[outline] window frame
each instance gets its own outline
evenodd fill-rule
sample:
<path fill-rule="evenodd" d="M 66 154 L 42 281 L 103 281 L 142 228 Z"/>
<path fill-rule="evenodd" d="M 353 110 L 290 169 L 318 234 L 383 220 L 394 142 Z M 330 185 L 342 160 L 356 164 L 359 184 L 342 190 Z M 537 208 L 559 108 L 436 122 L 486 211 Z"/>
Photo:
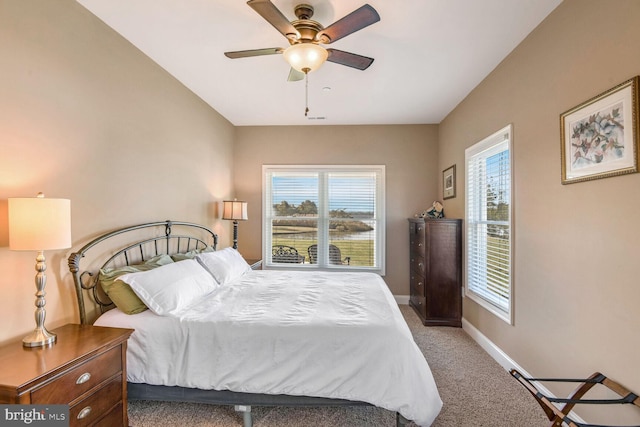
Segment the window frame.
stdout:
<path fill-rule="evenodd" d="M 513 325 L 514 319 L 513 313 L 514 309 L 514 260 L 513 256 L 514 240 L 513 217 L 514 208 L 513 155 L 513 128 L 510 124 L 478 142 L 465 150 L 465 244 L 466 248 L 464 260 L 465 264 L 465 296 L 474 301 L 507 323 Z M 470 199 L 475 192 L 470 190 L 472 183 L 470 177 L 470 162 L 479 158 L 485 159 L 490 157 L 487 153 L 494 155 L 508 150 L 509 156 L 508 162 L 509 168 L 508 180 L 509 184 L 508 211 L 508 221 L 493 222 L 497 225 L 506 225 L 508 229 L 508 254 L 509 258 L 508 279 L 509 294 L 506 308 L 489 299 L 484 295 L 477 292 L 470 283 L 476 275 L 470 273 L 470 260 L 479 250 L 488 253 L 486 242 L 483 248 L 475 250 L 471 247 L 473 240 L 471 235 L 476 229 L 476 224 L 483 221 L 487 223 L 486 219 L 477 219 L 470 207 Z M 475 193 L 482 193 L 486 199 L 485 181 L 478 183 Z M 485 284 L 479 287 L 485 287 L 485 293 L 488 295 L 492 293 Z M 497 149 L 502 145 L 506 145 L 506 149 Z M 484 211 L 486 217 L 486 207 Z"/>
<path fill-rule="evenodd" d="M 265 269 L 304 269 L 330 271 L 353 271 L 371 272 L 385 276 L 386 248 L 385 242 L 386 236 L 385 202 L 386 190 L 385 165 L 262 165 L 262 247 L 263 265 Z M 318 243 L 320 247 L 326 244 L 328 248 L 329 236 L 328 229 L 320 224 L 329 224 L 329 200 L 326 191 L 326 176 L 330 173 L 359 172 L 374 172 L 378 177 L 375 192 L 375 207 L 374 218 L 376 223 L 375 232 L 374 252 L 375 266 L 371 267 L 344 265 L 333 265 L 328 262 L 324 255 L 318 255 L 318 261 L 325 260 L 320 264 L 293 264 L 273 263 L 271 259 L 272 237 L 272 219 L 270 215 L 272 203 L 270 174 L 274 172 L 290 172 L 303 174 L 308 173 L 319 173 L 322 177 L 318 197 Z"/>

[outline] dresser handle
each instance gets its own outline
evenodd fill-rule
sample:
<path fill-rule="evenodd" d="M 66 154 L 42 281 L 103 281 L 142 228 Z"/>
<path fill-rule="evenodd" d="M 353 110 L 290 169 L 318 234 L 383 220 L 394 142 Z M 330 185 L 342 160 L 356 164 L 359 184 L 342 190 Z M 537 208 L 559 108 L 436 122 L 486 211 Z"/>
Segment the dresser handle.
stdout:
<path fill-rule="evenodd" d="M 418 246 L 421 247 L 422 247 L 422 243 L 419 243 Z"/>
<path fill-rule="evenodd" d="M 422 286 L 422 282 L 418 282 L 417 286 L 419 287 Z"/>
<path fill-rule="evenodd" d="M 91 376 L 91 374 L 87 372 L 79 376 L 77 380 L 76 379 L 76 384 L 81 384 L 85 383 L 90 380 Z"/>
<path fill-rule="evenodd" d="M 80 411 L 77 416 L 77 419 L 83 419 L 87 417 L 90 413 L 92 409 L 90 406 L 87 406 Z"/>
<path fill-rule="evenodd" d="M 418 265 L 419 267 L 423 267 L 423 263 L 419 263 Z"/>

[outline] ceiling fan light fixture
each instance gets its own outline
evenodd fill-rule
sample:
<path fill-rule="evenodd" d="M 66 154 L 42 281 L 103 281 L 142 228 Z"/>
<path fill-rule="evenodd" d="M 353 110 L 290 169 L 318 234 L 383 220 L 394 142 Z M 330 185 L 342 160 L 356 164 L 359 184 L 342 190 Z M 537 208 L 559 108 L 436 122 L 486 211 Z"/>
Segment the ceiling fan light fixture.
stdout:
<path fill-rule="evenodd" d="M 306 73 L 317 70 L 328 58 L 328 53 L 326 49 L 314 43 L 298 43 L 288 47 L 282 54 L 291 67 L 299 71 Z"/>

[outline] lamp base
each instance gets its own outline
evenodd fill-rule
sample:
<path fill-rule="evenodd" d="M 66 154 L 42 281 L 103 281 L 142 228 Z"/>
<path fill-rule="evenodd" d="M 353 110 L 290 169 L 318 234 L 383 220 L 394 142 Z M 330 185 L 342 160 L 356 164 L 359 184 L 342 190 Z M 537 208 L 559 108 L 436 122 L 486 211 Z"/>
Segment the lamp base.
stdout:
<path fill-rule="evenodd" d="M 239 221 L 235 220 L 233 222 L 233 249 L 236 249 L 237 251 L 238 245 L 238 222 Z"/>
<path fill-rule="evenodd" d="M 57 339 L 57 335 L 48 331 L 44 328 L 37 328 L 28 335 L 23 338 L 23 347 L 38 347 L 51 345 L 55 343 Z"/>

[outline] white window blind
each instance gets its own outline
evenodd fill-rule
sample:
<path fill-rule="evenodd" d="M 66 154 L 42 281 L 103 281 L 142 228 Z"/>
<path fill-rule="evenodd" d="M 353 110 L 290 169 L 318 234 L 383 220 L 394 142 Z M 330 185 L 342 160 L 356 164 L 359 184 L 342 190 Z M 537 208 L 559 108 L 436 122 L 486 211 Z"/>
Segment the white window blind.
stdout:
<path fill-rule="evenodd" d="M 512 213 L 512 182 L 510 149 L 511 143 L 511 126 L 508 126 L 476 144 L 465 151 L 466 167 L 466 243 L 467 247 L 466 262 L 466 290 L 469 296 L 497 315 L 510 323 L 512 322 L 512 261 L 511 257 L 512 239 L 511 217 Z"/>
<path fill-rule="evenodd" d="M 320 268 L 327 269 L 340 268 L 384 272 L 384 166 L 264 166 L 263 257 L 266 266 L 297 268 Z"/>

